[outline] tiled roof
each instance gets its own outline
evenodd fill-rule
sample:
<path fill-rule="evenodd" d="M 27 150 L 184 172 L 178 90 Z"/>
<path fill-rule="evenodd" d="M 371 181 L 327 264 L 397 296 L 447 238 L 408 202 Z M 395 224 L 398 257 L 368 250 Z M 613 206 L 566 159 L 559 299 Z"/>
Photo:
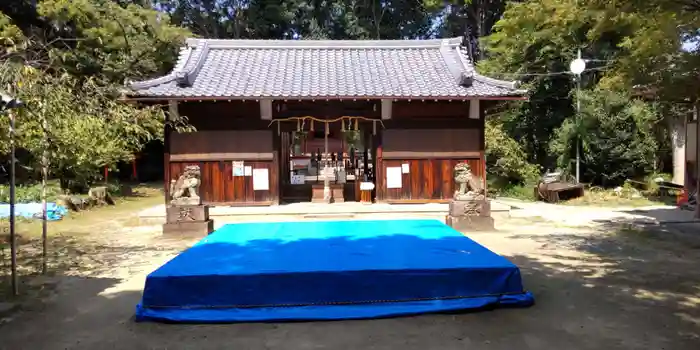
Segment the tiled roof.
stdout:
<path fill-rule="evenodd" d="M 461 46 L 462 38 L 429 40 L 328 41 L 236 40 L 190 39 L 182 50 L 175 68 L 169 75 L 150 80 L 129 83 L 129 96 L 176 98 L 409 98 L 454 98 L 516 96 L 523 95 L 524 90 L 518 90 L 515 83 L 488 78 L 478 74 Z"/>

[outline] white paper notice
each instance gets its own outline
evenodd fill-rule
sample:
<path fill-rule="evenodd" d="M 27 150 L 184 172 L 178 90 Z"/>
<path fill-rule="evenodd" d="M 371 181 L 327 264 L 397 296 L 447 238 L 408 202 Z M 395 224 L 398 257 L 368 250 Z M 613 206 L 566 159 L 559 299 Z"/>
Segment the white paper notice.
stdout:
<path fill-rule="evenodd" d="M 264 168 L 259 169 L 252 169 L 253 177 L 253 190 L 269 190 L 269 182 L 268 169 Z"/>
<path fill-rule="evenodd" d="M 386 167 L 386 184 L 387 188 L 402 188 L 402 167 Z"/>
<path fill-rule="evenodd" d="M 374 189 L 375 187 L 374 183 L 368 182 L 361 182 L 360 185 L 360 190 L 365 191 L 370 191 Z"/>
<path fill-rule="evenodd" d="M 245 166 L 244 169 L 244 176 L 251 176 L 252 174 L 252 166 Z"/>
<path fill-rule="evenodd" d="M 409 164 L 407 163 L 403 163 L 401 169 L 402 169 L 402 173 L 404 174 L 408 174 L 409 172 Z"/>
<path fill-rule="evenodd" d="M 304 184 L 305 182 L 305 176 L 303 175 L 291 175 L 291 184 L 294 185 Z"/>
<path fill-rule="evenodd" d="M 233 176 L 243 176 L 244 174 L 244 162 L 242 161 L 234 161 L 232 162 L 233 170 Z"/>

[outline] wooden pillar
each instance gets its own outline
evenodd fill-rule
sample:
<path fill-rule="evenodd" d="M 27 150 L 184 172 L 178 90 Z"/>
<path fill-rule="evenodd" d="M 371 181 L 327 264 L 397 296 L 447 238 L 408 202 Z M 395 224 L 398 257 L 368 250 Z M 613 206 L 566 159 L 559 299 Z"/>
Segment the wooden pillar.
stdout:
<path fill-rule="evenodd" d="M 377 202 L 386 200 L 386 184 L 384 171 L 381 123 L 377 122 L 373 122 L 372 139 L 372 146 L 374 165 L 375 188 L 374 196 Z M 393 101 L 389 99 L 383 99 L 381 102 L 381 120 L 391 120 L 393 112 Z"/>
<path fill-rule="evenodd" d="M 482 109 L 480 105 L 480 101 L 478 99 L 474 99 L 469 101 L 469 118 L 477 120 L 483 117 Z"/>
<path fill-rule="evenodd" d="M 385 186 L 383 164 L 382 145 L 381 128 L 379 122 L 372 122 L 377 126 L 373 127 L 372 146 L 372 158 L 374 162 L 374 166 L 373 171 L 375 188 L 373 193 L 373 197 L 377 201 L 381 201 L 385 199 Z"/>
<path fill-rule="evenodd" d="M 390 120 L 392 117 L 392 100 L 390 99 L 382 99 L 381 102 L 381 119 L 384 120 Z"/>
<path fill-rule="evenodd" d="M 272 104 L 272 100 L 268 99 L 264 99 L 259 101 L 260 117 L 263 120 L 268 120 L 268 121 L 272 120 L 273 109 Z"/>
<path fill-rule="evenodd" d="M 281 125 L 279 123 L 273 126 L 277 129 L 273 133 L 272 143 L 273 153 L 272 165 L 270 168 L 270 179 L 276 179 L 276 183 L 271 181 L 269 187 L 271 198 L 269 198 L 273 205 L 279 205 L 284 192 L 284 188 L 289 180 L 289 176 L 290 170 L 289 166 L 290 160 L 289 147 L 282 147 L 283 139 L 281 131 Z M 272 99 L 261 99 L 259 102 L 259 114 L 261 120 L 272 121 L 274 112 Z M 234 188 L 234 191 L 239 191 L 243 189 Z M 285 137 L 284 141 L 289 141 L 289 137 Z M 285 133 L 286 136 L 292 133 Z"/>
<path fill-rule="evenodd" d="M 171 178 L 170 171 L 170 139 L 171 127 L 166 123 L 164 133 L 164 194 L 164 199 L 166 206 L 169 202 L 170 196 L 170 182 Z"/>
<path fill-rule="evenodd" d="M 325 203 L 331 203 L 331 197 L 330 180 L 328 176 L 329 167 L 330 155 L 328 148 L 329 148 L 328 142 L 329 130 L 329 123 L 324 121 L 324 164 L 323 168 L 324 184 L 323 194 Z M 328 116 L 324 119 L 330 119 Z"/>
<path fill-rule="evenodd" d="M 696 123 L 696 134 L 695 143 L 696 150 L 695 155 L 696 177 L 696 203 L 695 218 L 700 219 L 700 161 L 700 101 L 696 101 L 694 107 L 694 119 Z"/>
<path fill-rule="evenodd" d="M 273 133 L 273 161 L 272 166 L 270 171 L 274 171 L 278 173 L 276 177 L 272 176 L 272 177 L 277 179 L 277 185 L 271 184 L 270 188 L 273 198 L 271 198 L 273 205 L 279 205 L 280 203 L 283 192 L 283 188 L 285 184 L 285 179 L 289 176 L 285 176 L 284 171 L 283 163 L 286 159 L 282 153 L 281 140 L 281 135 L 277 135 L 277 133 Z"/>
<path fill-rule="evenodd" d="M 482 181 L 482 185 L 485 191 L 488 192 L 487 186 L 486 171 L 485 148 L 485 120 L 486 116 L 485 111 L 485 107 L 478 99 L 474 99 L 469 101 L 469 118 L 472 119 L 479 120 L 479 149 L 481 168 L 483 172 Z"/>
<path fill-rule="evenodd" d="M 171 147 L 170 147 L 172 128 L 169 122 L 175 120 L 179 116 L 178 107 L 178 102 L 173 100 L 168 100 L 169 108 L 168 112 L 166 116 L 164 135 L 164 192 L 165 196 L 164 200 L 166 205 L 170 202 L 170 184 L 171 180 L 170 165 L 170 153 Z"/>
<path fill-rule="evenodd" d="M 372 134 L 371 130 L 362 130 L 363 134 L 362 138 L 363 144 L 363 175 L 366 174 L 368 167 L 369 163 L 368 162 L 368 156 L 370 153 L 373 146 L 371 142 L 373 137 Z M 360 180 L 364 181 L 364 179 Z"/>

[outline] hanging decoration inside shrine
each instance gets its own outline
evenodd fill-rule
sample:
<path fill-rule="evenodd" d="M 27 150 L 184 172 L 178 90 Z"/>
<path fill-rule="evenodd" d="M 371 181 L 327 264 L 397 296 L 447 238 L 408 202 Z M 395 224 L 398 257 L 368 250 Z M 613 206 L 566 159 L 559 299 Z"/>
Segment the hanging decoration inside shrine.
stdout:
<path fill-rule="evenodd" d="M 328 124 L 337 122 L 341 122 L 341 131 L 352 131 L 350 130 L 359 131 L 359 121 L 368 121 L 372 122 L 372 129 L 373 135 L 376 135 L 376 129 L 378 122 L 382 128 L 385 128 L 383 122 L 380 120 L 357 116 L 345 116 L 333 119 L 322 119 L 310 116 L 305 116 L 303 117 L 294 117 L 278 119 L 275 119 L 270 122 L 268 126 L 272 126 L 273 123 L 277 123 L 277 130 L 278 136 L 281 132 L 281 128 L 280 126 L 281 122 L 290 121 L 296 121 L 297 124 L 296 131 L 299 132 L 306 130 L 305 124 L 308 119 L 309 123 L 309 131 L 313 132 L 315 129 L 314 122 L 324 123 L 326 125 L 325 130 L 327 136 L 329 132 Z"/>

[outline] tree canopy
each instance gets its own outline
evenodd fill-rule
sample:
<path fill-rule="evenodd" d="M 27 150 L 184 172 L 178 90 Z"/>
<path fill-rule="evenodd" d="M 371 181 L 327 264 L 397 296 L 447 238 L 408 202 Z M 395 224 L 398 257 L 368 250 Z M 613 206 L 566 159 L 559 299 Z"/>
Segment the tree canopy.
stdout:
<path fill-rule="evenodd" d="M 0 14 L 0 41 L 3 50 L 0 65 L 0 87 L 23 101 L 27 107 L 18 111 L 16 132 L 18 147 L 29 152 L 25 167 L 37 169 L 38 158 L 46 148 L 50 151 L 51 172 L 63 179 L 76 179 L 86 183 L 98 176 L 100 167 L 113 167 L 120 161 L 131 159 L 145 143 L 161 137 L 165 120 L 162 109 L 157 107 L 140 108 L 118 101 L 124 81 L 128 78 L 144 77 L 160 74 L 171 68 L 176 58 L 176 51 L 190 32 L 186 29 L 170 25 L 168 16 L 157 11 L 133 4 L 122 5 L 109 1 L 79 0 L 75 1 L 46 0 L 38 2 L 36 8 L 16 8 Z M 7 153 L 8 123 L 0 123 L 0 153 Z"/>
<path fill-rule="evenodd" d="M 491 34 L 482 39 L 488 57 L 479 67 L 492 75 L 522 80 L 530 90 L 530 101 L 514 105 L 505 117 L 503 127 L 525 147 L 531 161 L 548 167 L 559 166 L 569 169 L 576 139 L 581 138 L 590 152 L 583 157 L 593 157 L 611 141 L 610 135 L 625 135 L 630 138 L 626 144 L 646 145 L 645 151 L 633 157 L 644 157 L 644 164 L 633 164 L 641 172 L 653 171 L 649 165 L 658 154 L 652 149 L 668 143 L 659 133 L 641 132 L 626 134 L 624 120 L 645 121 L 641 128 L 665 128 L 654 106 L 635 97 L 641 92 L 652 91 L 654 101 L 693 101 L 700 95 L 699 49 L 686 50 L 683 45 L 697 37 L 700 20 L 696 10 L 673 1 L 636 1 L 632 0 L 610 1 L 587 0 L 573 1 L 549 0 L 533 0 L 508 3 L 501 19 L 495 25 Z M 625 176 L 640 175 L 616 168 L 632 155 L 615 152 L 604 161 L 607 167 L 584 163 L 584 167 L 589 166 L 586 178 L 592 181 L 614 180 L 619 183 Z M 579 82 L 585 91 L 581 98 L 582 112 L 576 119 L 575 99 L 576 77 L 568 73 L 568 66 L 580 50 L 587 61 L 587 68 Z M 588 123 L 595 121 L 596 128 L 611 128 L 594 134 Z M 654 113 L 658 117 L 652 118 L 648 113 Z M 607 117 L 614 118 L 605 123 Z"/>
<path fill-rule="evenodd" d="M 52 173 L 88 176 L 97 168 L 130 158 L 146 141 L 160 138 L 165 120 L 161 107 L 139 108 L 116 100 L 125 80 L 158 76 L 171 69 L 177 57 L 177 49 L 186 37 L 264 39 L 402 39 L 463 36 L 480 73 L 509 80 L 520 80 L 529 91 L 529 100 L 502 105 L 487 121 L 487 154 L 489 174 L 520 183 L 545 168 L 570 168 L 576 139 L 582 140 L 584 180 L 609 184 L 665 169 L 661 161 L 669 153 L 668 122 L 683 113 L 675 104 L 696 100 L 700 93 L 700 3 L 696 0 L 439 0 L 72 0 L 25 0 L 0 3 L 0 88 L 24 99 L 32 107 L 23 112 L 18 127 L 19 145 L 33 155 L 46 147 L 52 150 Z M 580 49 L 588 65 L 579 82 L 567 70 Z M 0 153 L 6 145 L 7 125 L 0 122 Z M 581 86 L 581 113 L 576 114 L 576 86 Z M 611 142 L 634 146 L 638 149 L 623 151 Z"/>

